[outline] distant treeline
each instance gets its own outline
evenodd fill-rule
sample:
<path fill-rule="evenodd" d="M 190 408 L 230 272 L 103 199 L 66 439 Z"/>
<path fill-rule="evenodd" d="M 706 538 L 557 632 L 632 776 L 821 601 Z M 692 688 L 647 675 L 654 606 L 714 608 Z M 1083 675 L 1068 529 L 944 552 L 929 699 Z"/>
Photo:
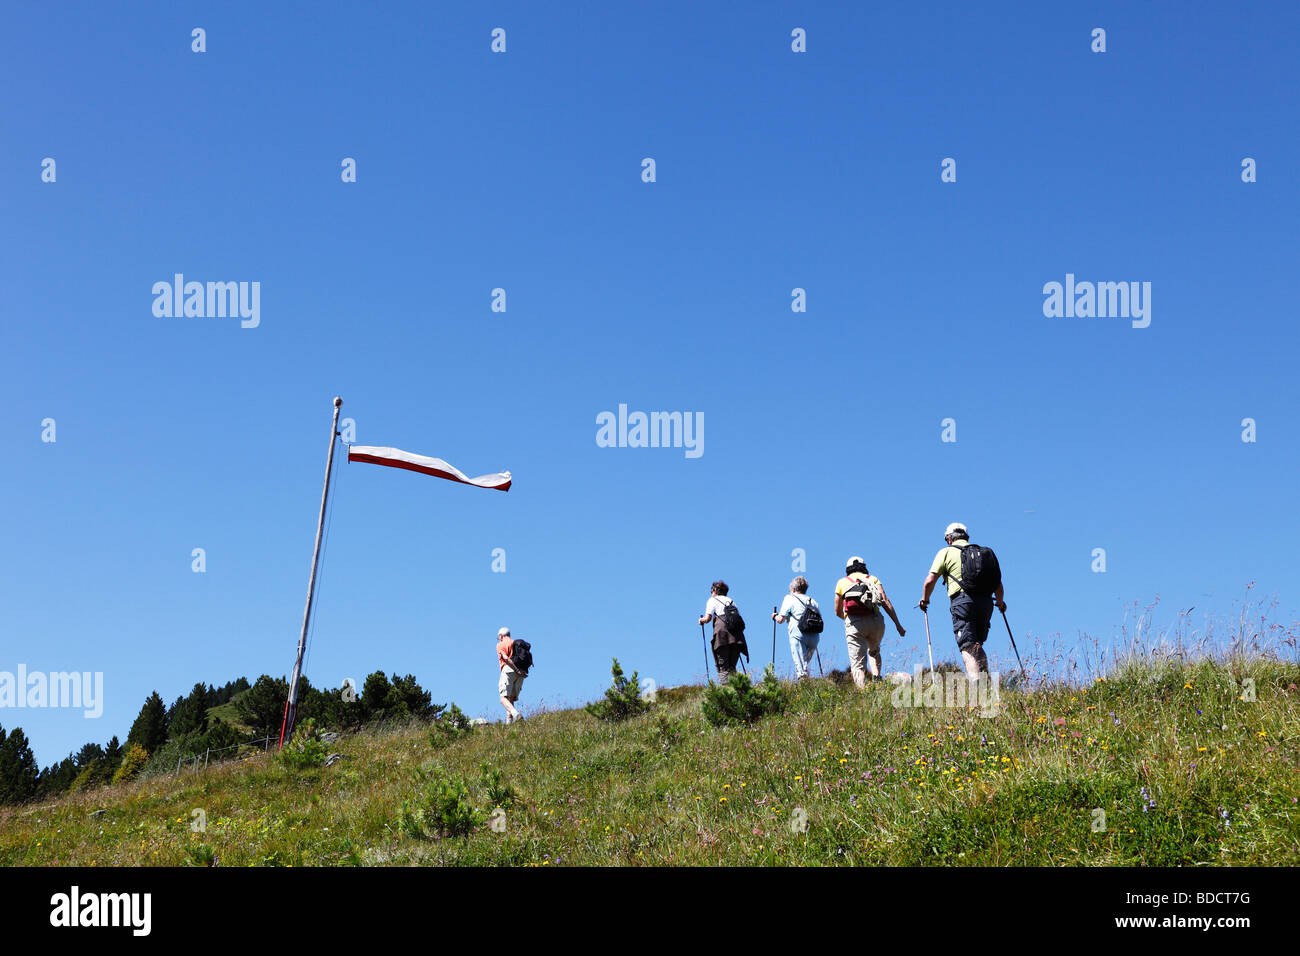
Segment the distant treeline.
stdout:
<path fill-rule="evenodd" d="M 91 741 L 62 760 L 39 770 L 27 737 L 19 726 L 8 732 L 0 725 L 0 805 L 23 803 L 113 783 L 139 775 L 149 776 L 175 769 L 179 759 L 211 751 L 221 751 L 270 736 L 278 737 L 288 692 L 288 680 L 262 675 L 253 685 L 243 676 L 220 687 L 199 683 L 167 707 L 156 690 L 146 698 L 123 743 L 115 734 L 104 746 Z M 344 690 L 317 690 L 304 675 L 299 682 L 298 724 L 313 718 L 319 728 L 345 729 L 396 718 L 436 719 L 446 707 L 435 703 L 412 675 L 389 677 L 378 670 L 370 675 L 353 701 L 344 700 Z"/>

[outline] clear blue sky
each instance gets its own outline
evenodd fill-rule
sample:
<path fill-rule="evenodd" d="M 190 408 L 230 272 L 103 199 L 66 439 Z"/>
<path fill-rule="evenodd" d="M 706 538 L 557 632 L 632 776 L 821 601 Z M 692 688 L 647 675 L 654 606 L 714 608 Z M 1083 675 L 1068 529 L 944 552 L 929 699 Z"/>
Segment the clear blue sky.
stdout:
<path fill-rule="evenodd" d="M 359 441 L 443 457 L 470 475 L 512 469 L 516 485 L 507 495 L 369 465 L 340 465 L 307 674 L 319 686 L 379 670 L 414 673 L 437 699 L 497 719 L 494 633 L 504 623 L 536 648 L 524 706 L 578 704 L 602 693 L 612 655 L 664 686 L 702 677 L 701 613 L 711 579 L 725 577 L 748 620 L 757 659 L 771 655 L 767 612 L 787 591 L 793 548 L 805 548 L 813 595 L 827 603 L 847 555 L 861 553 L 901 608 L 913 606 L 946 523 L 959 519 L 1001 555 L 1016 634 L 1077 648 L 1080 633 L 1111 641 L 1132 604 L 1161 598 L 1157 619 L 1229 613 L 1251 582 L 1295 620 L 1297 201 L 1296 6 L 1183 3 L 883 6 L 758 3 L 621 5 L 86 4 L 12 6 L 0 38 L 0 407 L 3 413 L 0 669 L 104 671 L 105 714 L 0 709 L 0 725 L 25 727 L 44 766 L 88 741 L 124 735 L 146 695 L 291 669 L 304 598 L 334 394 Z M 704 453 L 596 446 L 596 415 L 619 407 L 704 413 Z M 1044 318 L 1042 286 L 1070 273 L 1082 280 L 1152 282 L 1152 320 Z M 152 285 L 180 272 L 193 281 L 260 281 L 261 321 L 154 317 Z M 886 639 L 885 668 L 909 669 L 925 657 L 921 614 L 906 610 L 907 639 Z M 930 615 L 938 657 L 956 656 L 942 597 Z M 824 638 L 824 662 L 846 660 L 838 624 Z M 1005 670 L 1010 649 L 999 625 L 988 647 Z M 489 51 L 492 28 L 507 29 L 507 53 Z M 340 182 L 342 158 L 357 159 L 358 182 Z M 1242 158 L 1258 161 L 1258 183 L 1241 182 Z M 957 183 L 939 181 L 944 157 L 957 159 Z M 1092 28 L 1107 29 L 1107 52 L 1090 52 Z M 494 287 L 507 289 L 507 313 L 489 310 Z M 191 53 L 192 28 L 206 29 L 207 53 Z M 793 28 L 807 29 L 807 53 L 790 51 Z M 807 313 L 790 311 L 793 288 L 807 289 Z M 642 158 L 656 159 L 657 183 L 641 182 Z M 957 419 L 957 443 L 940 442 L 945 417 Z M 492 573 L 492 549 L 505 548 L 507 573 Z M 1257 420 L 1258 442 L 1240 440 L 1245 417 Z M 57 182 L 41 182 L 43 158 L 56 159 Z M 1090 570 L 1096 547 L 1106 548 L 1107 573 Z M 41 442 L 44 418 L 56 420 L 56 443 Z"/>

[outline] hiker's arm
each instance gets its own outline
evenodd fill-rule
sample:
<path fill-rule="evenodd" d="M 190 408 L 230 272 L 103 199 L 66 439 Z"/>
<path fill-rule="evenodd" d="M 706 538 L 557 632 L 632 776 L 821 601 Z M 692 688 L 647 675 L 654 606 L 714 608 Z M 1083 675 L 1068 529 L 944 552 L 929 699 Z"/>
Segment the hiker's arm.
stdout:
<path fill-rule="evenodd" d="M 1002 584 L 999 584 L 994 593 L 995 603 L 998 608 L 1001 612 L 1005 612 L 1006 608 L 1006 604 L 1004 598 L 1004 588 Z"/>
<path fill-rule="evenodd" d="M 786 623 L 787 619 L 786 615 L 779 615 L 773 612 L 773 620 L 779 623 Z"/>
<path fill-rule="evenodd" d="M 836 593 L 835 598 L 835 608 L 834 608 L 836 616 L 840 618 L 844 618 L 843 599 L 842 595 L 840 593 Z"/>
<path fill-rule="evenodd" d="M 884 592 L 882 586 L 882 603 L 893 622 L 900 637 L 905 636 L 905 631 L 898 618 L 893 605 L 889 598 Z"/>
<path fill-rule="evenodd" d="M 925 579 L 923 586 L 923 596 L 919 604 L 922 610 L 926 610 L 935 585 L 938 580 L 938 576 L 935 572 L 930 572 Z"/>
<path fill-rule="evenodd" d="M 712 622 L 714 616 L 710 613 L 706 613 L 704 616 L 700 617 L 699 622 L 702 625 Z"/>

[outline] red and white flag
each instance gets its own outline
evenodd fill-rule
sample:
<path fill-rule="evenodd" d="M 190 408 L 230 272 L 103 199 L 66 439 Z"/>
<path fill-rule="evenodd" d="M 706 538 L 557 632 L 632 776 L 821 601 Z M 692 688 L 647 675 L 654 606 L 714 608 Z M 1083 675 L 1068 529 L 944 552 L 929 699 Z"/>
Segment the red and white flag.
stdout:
<path fill-rule="evenodd" d="M 442 459 L 417 455 L 397 448 L 351 445 L 348 449 L 348 462 L 365 462 L 409 470 L 479 487 L 506 491 L 510 488 L 512 479 L 509 471 L 470 478 Z"/>

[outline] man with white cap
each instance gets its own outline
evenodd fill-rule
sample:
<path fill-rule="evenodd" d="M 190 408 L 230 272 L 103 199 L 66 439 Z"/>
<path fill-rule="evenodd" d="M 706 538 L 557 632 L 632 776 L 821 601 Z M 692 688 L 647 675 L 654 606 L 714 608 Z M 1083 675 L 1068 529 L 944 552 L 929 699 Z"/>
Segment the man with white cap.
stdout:
<path fill-rule="evenodd" d="M 515 706 L 526 675 L 514 666 L 514 642 L 508 627 L 501 627 L 498 632 L 497 653 L 499 668 L 499 681 L 498 688 L 501 702 L 507 713 L 507 723 L 513 723 L 524 719 Z"/>
<path fill-rule="evenodd" d="M 931 594 L 940 576 L 945 579 L 949 597 L 954 632 L 968 677 L 972 681 L 978 680 L 981 673 L 989 673 L 983 645 L 988 636 L 994 606 L 1005 613 L 1004 590 L 997 561 L 991 550 L 970 544 L 967 530 L 962 523 L 955 522 L 947 526 L 945 533 L 946 546 L 936 554 L 923 585 L 923 596 L 918 605 L 923 611 L 927 610 Z M 987 583 L 978 587 L 975 582 L 963 582 L 963 550 L 973 548 L 973 556 L 983 557 L 984 567 L 980 577 Z"/>
<path fill-rule="evenodd" d="M 885 630 L 885 621 L 879 609 L 883 607 L 892 619 L 900 638 L 906 634 L 879 579 L 869 574 L 862 556 L 852 556 L 847 560 L 845 576 L 838 581 L 835 590 L 835 614 L 844 620 L 851 673 L 856 686 L 863 689 L 868 679 L 877 680 L 881 678 L 881 661 L 880 648 Z"/>

